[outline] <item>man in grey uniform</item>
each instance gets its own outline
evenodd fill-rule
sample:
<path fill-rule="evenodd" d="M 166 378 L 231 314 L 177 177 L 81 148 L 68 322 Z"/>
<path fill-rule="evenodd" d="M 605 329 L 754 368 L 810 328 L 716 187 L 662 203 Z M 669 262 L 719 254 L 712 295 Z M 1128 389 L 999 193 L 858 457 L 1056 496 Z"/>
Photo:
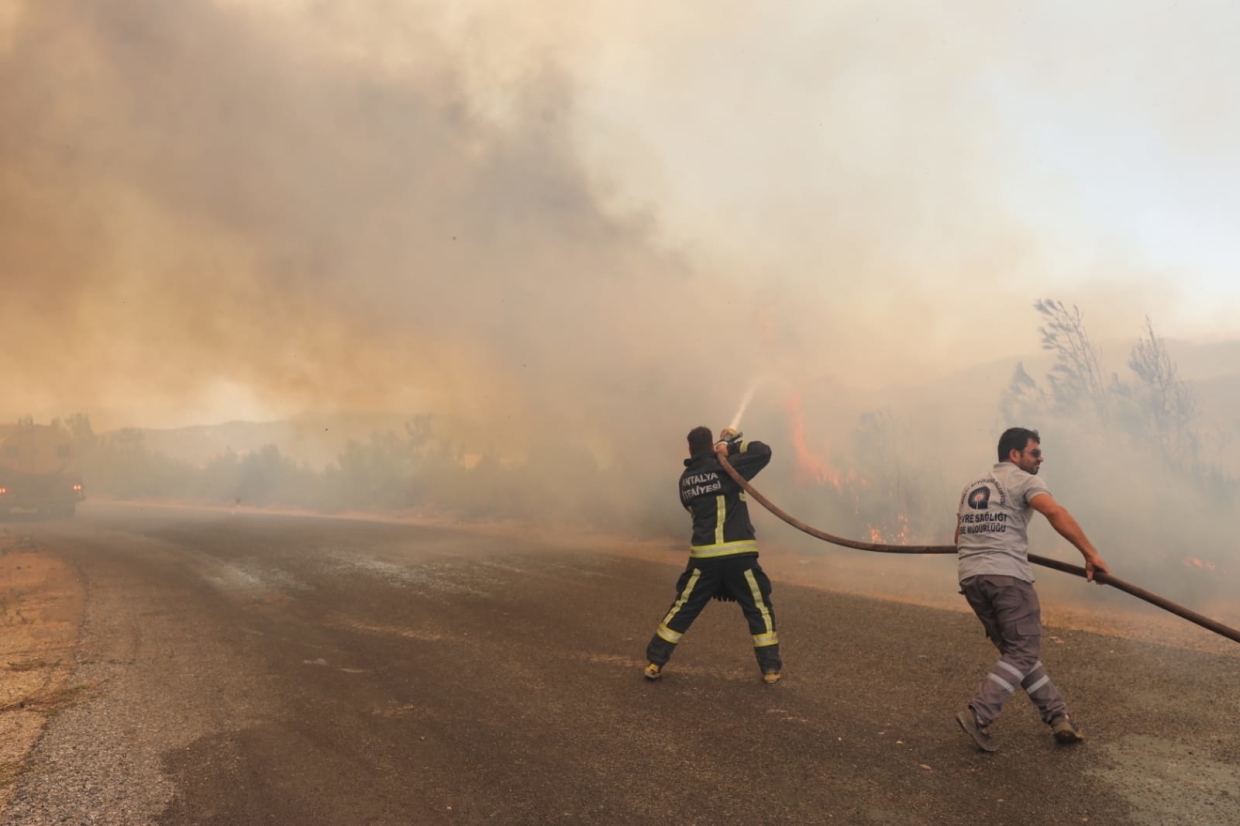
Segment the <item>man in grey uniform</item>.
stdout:
<path fill-rule="evenodd" d="M 998 444 L 998 462 L 989 473 L 966 486 L 961 497 L 955 538 L 961 591 L 981 621 L 990 640 L 997 646 L 1002 656 L 976 690 L 967 709 L 957 715 L 957 721 L 984 752 L 998 750 L 989 727 L 999 717 L 1004 702 L 1020 685 L 1037 707 L 1042 721 L 1050 725 L 1057 743 L 1079 743 L 1084 737 L 1068 712 L 1066 704 L 1039 661 L 1041 637 L 1040 607 L 1028 558 L 1027 525 L 1035 510 L 1043 514 L 1057 531 L 1083 554 L 1088 579 L 1092 581 L 1095 572 L 1109 573 L 1109 569 L 1073 517 L 1053 499 L 1045 482 L 1036 476 L 1043 461 L 1038 431 L 1012 427 L 1003 433 Z"/>

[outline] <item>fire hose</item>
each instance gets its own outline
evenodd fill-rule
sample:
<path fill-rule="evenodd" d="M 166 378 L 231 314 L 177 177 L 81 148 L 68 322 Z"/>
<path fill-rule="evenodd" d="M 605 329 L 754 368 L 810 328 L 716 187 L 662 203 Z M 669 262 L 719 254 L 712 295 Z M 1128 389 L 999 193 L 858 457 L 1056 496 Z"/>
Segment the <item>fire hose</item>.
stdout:
<path fill-rule="evenodd" d="M 831 544 L 863 551 L 902 554 L 956 554 L 957 550 L 955 546 L 926 545 L 891 545 L 858 541 L 833 535 L 808 525 L 784 512 L 758 491 L 734 469 L 725 456 L 718 455 L 719 463 L 728 474 L 744 491 L 778 518 L 804 533 Z M 1111 586 L 1240 644 L 1240 632 L 1140 587 L 1109 574 L 1095 572 L 1094 581 Z M 1027 558 L 1035 564 L 1084 578 L 1087 572 L 1083 567 L 1030 553 Z"/>

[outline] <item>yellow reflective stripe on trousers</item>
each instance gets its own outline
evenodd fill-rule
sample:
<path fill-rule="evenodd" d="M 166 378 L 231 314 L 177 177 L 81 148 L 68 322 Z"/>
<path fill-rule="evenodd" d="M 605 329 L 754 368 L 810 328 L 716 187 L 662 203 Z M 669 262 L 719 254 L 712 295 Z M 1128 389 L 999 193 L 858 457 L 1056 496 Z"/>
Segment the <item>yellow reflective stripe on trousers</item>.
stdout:
<path fill-rule="evenodd" d="M 726 498 L 722 495 L 716 496 L 717 516 L 717 522 L 715 532 L 715 544 L 719 545 L 724 543 L 724 527 L 726 519 Z"/>
<path fill-rule="evenodd" d="M 776 632 L 766 633 L 768 634 L 753 635 L 754 648 L 763 647 L 778 644 L 778 639 Z"/>
<path fill-rule="evenodd" d="M 665 624 L 660 624 L 656 631 L 657 636 L 674 645 L 679 642 L 683 635 L 670 629 Z"/>
<path fill-rule="evenodd" d="M 751 539 L 710 545 L 691 545 L 691 558 L 706 558 L 757 552 L 758 548 L 756 540 Z"/>
<path fill-rule="evenodd" d="M 692 593 L 701 574 L 701 570 L 694 568 L 687 585 L 682 591 L 663 620 L 656 632 L 659 636 L 670 643 L 675 644 L 680 640 L 682 634 L 671 630 L 668 625 L 683 606 Z"/>
<path fill-rule="evenodd" d="M 763 644 L 774 644 L 775 631 L 769 610 L 763 599 L 760 589 L 752 570 L 746 570 L 744 574 L 750 588 L 754 601 L 759 610 L 763 620 L 766 631 L 766 635 L 754 635 L 755 644 L 757 648 L 759 636 L 772 638 L 772 642 L 768 642 Z"/>

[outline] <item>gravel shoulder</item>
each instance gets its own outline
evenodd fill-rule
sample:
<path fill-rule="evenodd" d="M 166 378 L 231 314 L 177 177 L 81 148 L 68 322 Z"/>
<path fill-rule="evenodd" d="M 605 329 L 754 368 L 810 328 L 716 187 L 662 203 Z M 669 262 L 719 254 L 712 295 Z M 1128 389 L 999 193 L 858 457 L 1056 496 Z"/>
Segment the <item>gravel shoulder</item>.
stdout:
<path fill-rule="evenodd" d="M 28 755 L 50 720 L 78 698 L 86 687 L 68 683 L 73 669 L 73 656 L 84 609 L 85 591 L 77 570 L 62 560 L 39 552 L 36 545 L 6 532 L 0 535 L 0 624 L 0 816 L 4 812 L 15 785 L 27 767 Z"/>

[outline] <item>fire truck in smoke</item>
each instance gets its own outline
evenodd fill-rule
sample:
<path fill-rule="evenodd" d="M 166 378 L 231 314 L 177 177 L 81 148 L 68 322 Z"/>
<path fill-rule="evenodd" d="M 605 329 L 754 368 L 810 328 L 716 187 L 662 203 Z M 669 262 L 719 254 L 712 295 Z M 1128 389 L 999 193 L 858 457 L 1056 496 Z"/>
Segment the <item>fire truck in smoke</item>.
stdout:
<path fill-rule="evenodd" d="M 71 518 L 77 505 L 85 496 L 81 477 L 71 469 L 73 460 L 73 443 L 70 434 L 57 425 L 39 425 L 24 422 L 16 424 L 0 425 L 0 515 L 20 511 Z"/>

